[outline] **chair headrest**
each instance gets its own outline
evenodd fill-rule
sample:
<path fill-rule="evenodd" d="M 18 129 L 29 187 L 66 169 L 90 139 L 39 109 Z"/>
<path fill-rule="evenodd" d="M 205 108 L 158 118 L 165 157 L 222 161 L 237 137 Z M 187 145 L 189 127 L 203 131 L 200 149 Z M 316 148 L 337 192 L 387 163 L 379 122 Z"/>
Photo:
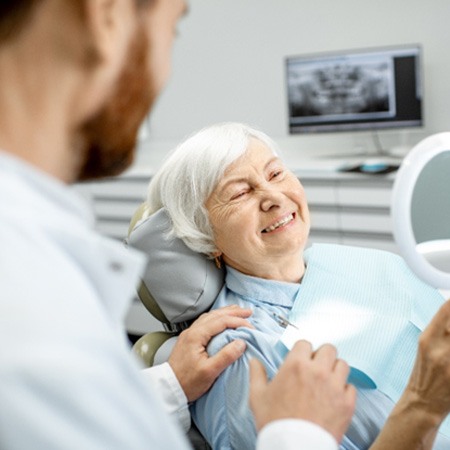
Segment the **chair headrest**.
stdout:
<path fill-rule="evenodd" d="M 218 269 L 212 260 L 208 259 L 205 255 L 197 253 L 188 248 L 181 239 L 168 237 L 171 221 L 164 208 L 138 222 L 134 219 L 137 223 L 131 231 L 128 240 L 129 245 L 142 251 L 147 255 L 148 262 L 142 282 L 170 323 L 177 323 L 192 320 L 210 308 L 223 286 L 225 273 L 223 269 Z M 140 299 L 153 315 L 153 311 L 147 305 L 144 296 L 140 295 Z"/>

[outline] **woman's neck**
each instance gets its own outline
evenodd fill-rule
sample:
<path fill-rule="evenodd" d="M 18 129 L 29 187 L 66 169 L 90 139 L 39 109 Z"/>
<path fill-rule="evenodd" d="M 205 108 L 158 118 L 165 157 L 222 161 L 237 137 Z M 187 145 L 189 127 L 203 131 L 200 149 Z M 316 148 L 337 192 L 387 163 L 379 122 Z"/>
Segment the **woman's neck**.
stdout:
<path fill-rule="evenodd" d="M 253 261 L 252 264 L 248 264 L 244 265 L 229 261 L 225 258 L 225 263 L 244 274 L 265 279 L 288 282 L 300 282 L 304 275 L 305 271 L 305 264 L 302 256 L 295 255 L 295 257 L 275 259 L 271 258 L 271 260 L 259 262 Z"/>

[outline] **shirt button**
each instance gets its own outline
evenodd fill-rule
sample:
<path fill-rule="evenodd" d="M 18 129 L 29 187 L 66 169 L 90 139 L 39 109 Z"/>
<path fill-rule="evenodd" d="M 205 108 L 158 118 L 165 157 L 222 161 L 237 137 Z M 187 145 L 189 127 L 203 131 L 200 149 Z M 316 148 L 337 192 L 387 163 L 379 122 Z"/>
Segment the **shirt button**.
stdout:
<path fill-rule="evenodd" d="M 114 272 L 119 272 L 123 271 L 123 264 L 117 261 L 111 261 L 109 265 L 110 269 Z"/>

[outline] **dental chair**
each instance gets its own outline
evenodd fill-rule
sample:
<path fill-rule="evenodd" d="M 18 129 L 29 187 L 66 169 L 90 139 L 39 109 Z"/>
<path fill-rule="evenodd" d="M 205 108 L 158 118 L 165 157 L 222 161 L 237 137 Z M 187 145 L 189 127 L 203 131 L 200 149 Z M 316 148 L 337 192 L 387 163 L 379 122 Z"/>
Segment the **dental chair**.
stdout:
<path fill-rule="evenodd" d="M 146 308 L 162 325 L 164 331 L 153 331 L 142 336 L 133 346 L 133 350 L 142 360 L 147 367 L 167 361 L 178 334 L 185 329 L 202 313 L 210 309 L 224 283 L 225 270 L 217 268 L 213 261 L 189 249 L 182 240 L 168 235 L 170 220 L 164 208 L 151 215 L 144 202 L 137 210 L 131 219 L 126 244 L 145 253 L 148 259 L 146 269 L 137 292 L 139 298 Z M 195 449 L 210 449 L 209 445 L 193 424 L 187 436 Z"/>

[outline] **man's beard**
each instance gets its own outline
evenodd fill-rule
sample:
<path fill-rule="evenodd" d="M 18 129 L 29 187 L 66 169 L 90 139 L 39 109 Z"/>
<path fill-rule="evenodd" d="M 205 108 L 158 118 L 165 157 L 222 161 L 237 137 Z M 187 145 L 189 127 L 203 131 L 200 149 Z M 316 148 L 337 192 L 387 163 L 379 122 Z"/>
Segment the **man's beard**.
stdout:
<path fill-rule="evenodd" d="M 123 70 L 110 97 L 100 111 L 82 125 L 76 134 L 74 151 L 78 153 L 77 158 L 79 162 L 78 181 L 117 175 L 124 171 L 133 162 L 139 127 L 146 116 L 156 96 L 148 69 L 149 45 L 147 37 L 143 29 L 140 29 L 130 46 Z"/>

